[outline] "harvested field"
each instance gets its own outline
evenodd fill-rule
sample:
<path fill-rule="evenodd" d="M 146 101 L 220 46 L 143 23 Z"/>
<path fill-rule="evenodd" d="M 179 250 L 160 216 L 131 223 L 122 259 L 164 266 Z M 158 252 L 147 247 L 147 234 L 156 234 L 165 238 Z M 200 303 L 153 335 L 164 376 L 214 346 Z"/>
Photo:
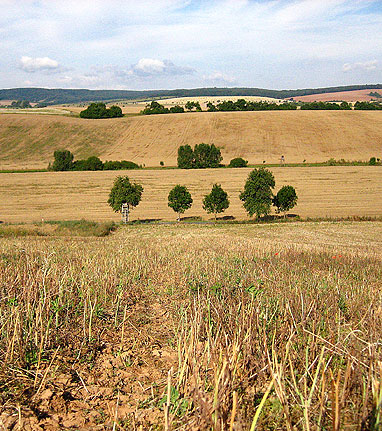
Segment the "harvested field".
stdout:
<path fill-rule="evenodd" d="M 221 148 L 225 164 L 235 157 L 243 157 L 251 163 L 278 163 L 281 155 L 285 156 L 286 162 L 322 162 L 331 158 L 351 160 L 368 160 L 373 156 L 382 158 L 382 113 L 353 111 L 348 112 L 310 111 L 276 112 L 271 112 L 193 113 L 128 117 L 117 119 L 89 120 L 71 117 L 6 114 L 0 115 L 0 169 L 45 168 L 52 159 L 54 150 L 67 149 L 73 152 L 76 158 L 85 158 L 93 155 L 98 156 L 103 160 L 130 160 L 148 166 L 158 166 L 161 160 L 167 166 L 176 165 L 178 146 L 188 144 L 213 143 Z"/>
<path fill-rule="evenodd" d="M 119 430 L 134 431 L 167 429 L 194 431 L 233 429 L 299 430 L 316 429 L 377 430 L 381 420 L 379 412 L 382 395 L 381 345 L 382 303 L 381 282 L 382 222 L 326 222 L 239 226 L 128 226 L 105 238 L 38 237 L 0 238 L 0 361 L 0 426 L 6 430 Z"/>
<path fill-rule="evenodd" d="M 305 102 L 322 101 L 345 101 L 349 102 L 377 100 L 376 98 L 369 95 L 370 92 L 376 92 L 382 94 L 382 90 L 368 89 L 362 90 L 346 91 L 340 92 L 328 93 L 316 94 L 304 96 L 297 96 L 292 99 L 299 101 Z"/>
<path fill-rule="evenodd" d="M 106 202 L 115 177 L 119 175 L 128 175 L 130 179 L 141 183 L 144 188 L 142 201 L 137 208 L 132 211 L 132 219 L 152 219 L 175 220 L 175 214 L 167 205 L 167 197 L 170 190 L 178 183 L 188 186 L 194 200 L 193 206 L 184 216 L 201 216 L 206 219 L 211 217 L 202 210 L 202 199 L 205 194 L 209 193 L 213 184 L 218 182 L 228 192 L 231 206 L 223 215 L 232 216 L 238 219 L 246 219 L 247 217 L 238 196 L 243 189 L 250 168 L 222 168 L 201 170 L 154 170 L 75 172 L 57 172 L 0 174 L 0 220 L 11 222 L 50 220 L 70 220 L 82 218 L 96 220 L 120 220 L 119 214 L 114 214 Z M 329 166 L 325 167 L 284 167 L 272 168 L 276 181 L 276 190 L 287 184 L 293 185 L 296 189 L 299 199 L 297 207 L 291 211 L 303 217 L 381 216 L 382 200 L 382 168 L 378 166 Z"/>

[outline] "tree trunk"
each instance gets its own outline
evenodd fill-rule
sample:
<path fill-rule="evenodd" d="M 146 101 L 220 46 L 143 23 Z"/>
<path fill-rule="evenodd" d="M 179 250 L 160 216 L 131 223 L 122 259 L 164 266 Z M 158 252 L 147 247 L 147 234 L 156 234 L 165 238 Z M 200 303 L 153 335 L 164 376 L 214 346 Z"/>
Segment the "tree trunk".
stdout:
<path fill-rule="evenodd" d="M 177 221 L 180 222 L 181 216 L 180 218 L 180 213 L 178 213 L 178 217 Z"/>

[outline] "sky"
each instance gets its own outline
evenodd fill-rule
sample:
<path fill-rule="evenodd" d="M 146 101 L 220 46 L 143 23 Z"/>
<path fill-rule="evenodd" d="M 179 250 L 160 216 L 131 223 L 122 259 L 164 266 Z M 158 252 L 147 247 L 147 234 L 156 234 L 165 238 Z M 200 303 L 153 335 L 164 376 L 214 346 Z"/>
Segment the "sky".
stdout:
<path fill-rule="evenodd" d="M 382 83 L 382 0 L 0 0 L 0 88 L 29 87 L 106 89 L 163 89 L 209 87 L 254 87 L 274 89 L 287 89 L 321 87 L 342 85 Z"/>

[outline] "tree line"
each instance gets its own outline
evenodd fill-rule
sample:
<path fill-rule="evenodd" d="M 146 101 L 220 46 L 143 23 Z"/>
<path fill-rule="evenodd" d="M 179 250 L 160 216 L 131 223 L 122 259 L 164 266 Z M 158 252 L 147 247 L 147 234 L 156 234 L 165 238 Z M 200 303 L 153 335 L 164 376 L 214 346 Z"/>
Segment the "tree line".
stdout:
<path fill-rule="evenodd" d="M 275 180 L 272 172 L 262 167 L 254 170 L 249 173 L 244 189 L 240 194 L 239 197 L 243 202 L 244 207 L 250 217 L 256 215 L 257 219 L 270 213 L 272 205 L 276 207 L 276 213 L 283 212 L 285 217 L 285 214 L 296 205 L 298 198 L 294 187 L 289 185 L 283 186 L 274 196 L 272 190 L 275 186 Z M 129 177 L 118 176 L 115 180 L 109 195 L 108 203 L 115 212 L 123 212 L 126 205 L 127 211 L 127 221 L 130 209 L 136 207 L 141 200 L 143 189 L 142 185 L 130 182 Z M 204 196 L 203 203 L 203 209 L 209 214 L 213 213 L 216 221 L 217 215 L 225 211 L 229 206 L 229 201 L 227 192 L 223 190 L 220 184 L 214 184 L 210 193 Z M 168 193 L 168 206 L 174 210 L 178 215 L 177 220 L 180 221 L 181 215 L 192 206 L 193 200 L 191 195 L 186 186 L 178 184 Z"/>
<path fill-rule="evenodd" d="M 254 96 L 281 99 L 307 95 L 368 89 L 373 90 L 382 89 L 382 84 L 367 84 L 365 85 L 357 85 L 315 88 L 305 89 L 283 90 L 273 90 L 267 89 L 246 87 L 224 88 L 211 87 L 207 88 L 164 90 L 146 90 L 142 91 L 134 90 L 98 90 L 76 89 L 57 89 L 35 88 L 22 88 L 0 89 L 0 100 L 28 100 L 35 103 L 40 102 L 50 105 L 55 104 L 87 102 L 92 101 L 130 100 L 145 99 L 179 97 L 239 97 Z"/>
<path fill-rule="evenodd" d="M 301 110 L 353 110 L 352 105 L 345 101 L 341 103 L 331 102 L 294 102 L 278 103 L 263 101 L 248 101 L 244 99 L 239 99 L 234 101 L 229 100 L 220 102 L 216 104 L 209 102 L 206 104 L 207 108 L 207 112 L 222 112 L 245 111 L 276 111 L 297 110 L 299 105 Z M 141 111 L 142 115 L 164 114 L 175 113 L 185 113 L 185 109 L 190 112 L 195 110 L 197 112 L 203 112 L 199 102 L 188 101 L 184 108 L 178 105 L 168 108 L 156 101 L 153 101 Z M 356 102 L 354 105 L 354 110 L 382 110 L 382 105 L 380 102 Z"/>
<path fill-rule="evenodd" d="M 142 166 L 130 161 L 110 161 L 102 162 L 98 157 L 94 156 L 84 159 L 74 160 L 74 155 L 68 150 L 58 150 L 54 152 L 54 159 L 53 164 L 49 164 L 48 170 L 59 171 L 92 171 L 105 170 L 140 169 Z"/>

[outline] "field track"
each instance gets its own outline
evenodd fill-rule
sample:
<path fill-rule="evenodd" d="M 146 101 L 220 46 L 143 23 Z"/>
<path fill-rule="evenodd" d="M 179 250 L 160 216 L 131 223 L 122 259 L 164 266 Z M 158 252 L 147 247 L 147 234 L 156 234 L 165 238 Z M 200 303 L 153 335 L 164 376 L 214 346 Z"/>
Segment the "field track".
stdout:
<path fill-rule="evenodd" d="M 228 192 L 231 205 L 224 215 L 233 216 L 238 219 L 246 219 L 247 217 L 238 196 L 243 187 L 250 169 L 227 169 L 188 170 L 162 170 L 79 172 L 54 172 L 14 174 L 0 174 L 0 220 L 8 222 L 27 222 L 44 220 L 70 220 L 82 218 L 96 220 L 120 220 L 120 216 L 114 213 L 107 204 L 108 195 L 116 175 L 128 175 L 133 180 L 142 184 L 144 188 L 142 201 L 132 213 L 132 219 L 152 219 L 175 220 L 175 214 L 167 205 L 167 197 L 171 188 L 178 183 L 188 186 L 194 200 L 193 206 L 184 216 L 201 216 L 205 219 L 212 218 L 202 210 L 202 197 L 211 190 L 213 183 L 218 182 Z M 277 168 L 272 169 L 276 179 L 276 192 L 282 185 L 289 184 L 295 186 L 299 197 L 298 206 L 291 211 L 305 217 L 381 216 L 382 200 L 382 168 L 378 166 L 339 166 L 329 167 Z"/>
<path fill-rule="evenodd" d="M 131 160 L 147 166 L 158 166 L 161 160 L 167 166 L 176 165 L 177 148 L 183 144 L 213 143 L 222 148 L 223 162 L 228 163 L 233 157 L 243 157 L 251 163 L 277 163 L 281 155 L 285 156 L 286 162 L 322 162 L 330 158 L 352 160 L 368 160 L 371 156 L 382 157 L 382 112 L 348 112 L 308 111 L 275 112 L 195 113 L 127 117 L 120 119 L 98 120 L 87 120 L 73 117 L 12 114 L 0 114 L 0 169 L 45 168 L 52 159 L 54 151 L 58 149 L 70 149 L 77 159 L 97 155 L 103 160 Z"/>

